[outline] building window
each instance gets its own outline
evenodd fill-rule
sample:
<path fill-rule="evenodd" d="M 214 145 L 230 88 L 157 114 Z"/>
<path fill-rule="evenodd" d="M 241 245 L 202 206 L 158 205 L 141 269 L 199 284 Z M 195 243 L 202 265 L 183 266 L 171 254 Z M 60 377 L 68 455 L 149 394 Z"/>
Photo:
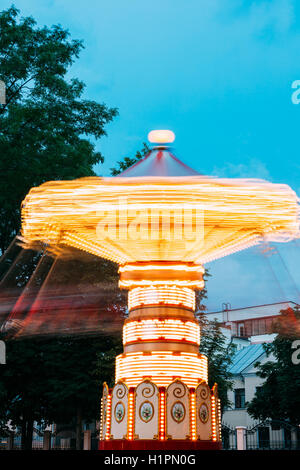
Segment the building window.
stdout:
<path fill-rule="evenodd" d="M 260 319 L 259 322 L 259 326 L 258 324 L 259 329 L 259 333 L 260 335 L 265 334 L 266 334 L 267 330 L 266 329 L 266 323 L 265 319 Z"/>
<path fill-rule="evenodd" d="M 257 320 L 253 320 L 252 325 L 252 335 L 259 335 L 259 320 L 255 319 Z"/>
<path fill-rule="evenodd" d="M 238 326 L 238 336 L 244 337 L 245 335 L 245 328 L 244 323 L 239 323 Z"/>
<path fill-rule="evenodd" d="M 269 427 L 265 426 L 262 426 L 258 428 L 258 446 L 260 449 L 263 448 L 269 448 L 270 446 L 270 436 Z"/>
<path fill-rule="evenodd" d="M 234 394 L 235 392 L 235 408 L 238 409 L 245 408 L 245 389 L 243 388 L 239 388 L 241 389 L 235 389 Z"/>

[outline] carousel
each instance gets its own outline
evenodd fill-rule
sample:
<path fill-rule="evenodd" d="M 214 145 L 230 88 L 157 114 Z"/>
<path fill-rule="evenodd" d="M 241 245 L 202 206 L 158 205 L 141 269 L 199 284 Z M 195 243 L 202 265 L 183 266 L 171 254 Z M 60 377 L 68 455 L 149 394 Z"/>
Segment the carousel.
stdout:
<path fill-rule="evenodd" d="M 116 177 L 89 177 L 71 181 L 52 181 L 31 189 L 22 206 L 22 243 L 25 248 L 36 249 L 47 246 L 47 251 L 57 255 L 72 247 L 118 263 L 120 276 L 119 287 L 128 291 L 128 314 L 123 327 L 123 353 L 116 357 L 115 384 L 111 389 L 104 383 L 101 405 L 101 424 L 99 448 L 104 450 L 131 449 L 221 449 L 221 409 L 217 386 L 209 387 L 207 358 L 199 353 L 200 335 L 199 321 L 195 315 L 196 293 L 204 287 L 203 277 L 205 264 L 249 247 L 270 241 L 286 242 L 299 236 L 299 210 L 297 194 L 288 186 L 255 179 L 224 179 L 202 175 L 186 165 L 173 155 L 170 147 L 175 137 L 171 131 L 153 131 L 148 135 L 153 148 L 145 157 Z"/>

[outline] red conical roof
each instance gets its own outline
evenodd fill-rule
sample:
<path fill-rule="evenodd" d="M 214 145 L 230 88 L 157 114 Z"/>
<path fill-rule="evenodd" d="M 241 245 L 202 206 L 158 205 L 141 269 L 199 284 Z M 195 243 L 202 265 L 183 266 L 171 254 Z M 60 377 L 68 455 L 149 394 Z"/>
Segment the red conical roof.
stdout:
<path fill-rule="evenodd" d="M 148 153 L 144 158 L 133 165 L 118 175 L 118 177 L 131 177 L 154 176 L 163 176 L 161 177 L 170 176 L 188 176 L 199 175 L 199 173 L 186 165 L 173 155 L 167 148 L 163 147 L 164 148 L 155 148 Z"/>

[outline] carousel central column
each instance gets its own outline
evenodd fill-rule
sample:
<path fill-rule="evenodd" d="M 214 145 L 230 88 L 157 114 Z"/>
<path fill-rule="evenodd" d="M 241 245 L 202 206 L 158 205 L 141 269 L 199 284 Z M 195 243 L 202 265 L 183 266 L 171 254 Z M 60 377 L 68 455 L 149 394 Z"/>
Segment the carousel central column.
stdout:
<path fill-rule="evenodd" d="M 188 387 L 195 387 L 200 379 L 207 380 L 207 371 L 206 358 L 198 354 L 200 341 L 199 325 L 194 315 L 195 305 L 195 293 L 193 289 L 203 287 L 203 270 L 202 266 L 183 264 L 162 263 L 144 263 L 128 265 L 120 268 L 120 287 L 129 289 L 128 299 L 129 317 L 126 321 L 123 330 L 124 353 L 116 358 L 116 381 L 122 380 L 129 386 L 136 387 L 140 381 L 148 377 L 158 386 L 168 386 L 174 379 L 183 379 Z"/>
<path fill-rule="evenodd" d="M 199 323 L 195 317 L 195 289 L 203 289 L 203 267 L 192 263 L 150 262 L 129 264 L 120 267 L 120 287 L 129 290 L 128 297 L 129 316 L 125 322 L 123 330 L 124 353 L 116 357 L 116 384 L 111 391 L 105 384 L 102 403 L 102 423 L 100 449 L 162 449 L 191 448 L 191 442 L 194 446 L 201 438 L 203 448 L 217 448 L 219 439 L 219 405 L 216 388 L 213 392 L 208 388 L 207 358 L 199 353 L 200 337 Z"/>

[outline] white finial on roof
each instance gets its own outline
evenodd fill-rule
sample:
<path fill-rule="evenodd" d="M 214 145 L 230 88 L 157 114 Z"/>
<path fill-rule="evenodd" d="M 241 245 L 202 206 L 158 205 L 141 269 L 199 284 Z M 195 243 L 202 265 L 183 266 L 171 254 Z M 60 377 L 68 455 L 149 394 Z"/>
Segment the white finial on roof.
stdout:
<path fill-rule="evenodd" d="M 153 130 L 149 132 L 148 137 L 149 142 L 154 143 L 162 144 L 170 143 L 174 142 L 175 138 L 175 134 L 170 130 Z"/>

